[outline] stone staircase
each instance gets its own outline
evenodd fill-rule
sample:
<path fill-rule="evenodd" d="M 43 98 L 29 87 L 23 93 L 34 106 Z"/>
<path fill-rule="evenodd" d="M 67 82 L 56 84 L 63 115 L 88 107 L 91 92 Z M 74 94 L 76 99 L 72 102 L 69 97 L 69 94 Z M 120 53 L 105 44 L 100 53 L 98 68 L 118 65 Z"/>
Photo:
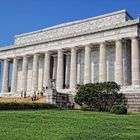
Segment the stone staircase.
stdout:
<path fill-rule="evenodd" d="M 129 94 L 130 93 L 126 94 L 125 95 L 126 100 L 125 98 L 125 104 L 126 104 L 128 108 L 128 112 L 140 112 L 140 93 L 131 93 Z"/>

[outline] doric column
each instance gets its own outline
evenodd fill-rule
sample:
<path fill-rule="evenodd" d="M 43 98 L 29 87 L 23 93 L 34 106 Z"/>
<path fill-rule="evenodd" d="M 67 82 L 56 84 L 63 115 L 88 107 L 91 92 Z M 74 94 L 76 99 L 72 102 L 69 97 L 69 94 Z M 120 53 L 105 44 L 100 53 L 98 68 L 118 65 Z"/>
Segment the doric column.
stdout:
<path fill-rule="evenodd" d="M 106 45 L 104 42 L 100 44 L 100 48 L 99 59 L 99 82 L 103 82 L 107 80 L 107 73 L 106 60 Z"/>
<path fill-rule="evenodd" d="M 9 84 L 9 62 L 6 58 L 4 61 L 3 77 L 2 84 L 2 93 L 7 92 L 9 92 L 8 86 Z"/>
<path fill-rule="evenodd" d="M 116 41 L 116 44 L 115 48 L 116 46 L 115 51 L 116 51 L 115 56 L 115 82 L 119 84 L 119 85 L 123 85 L 123 55 L 122 40 L 120 39 Z"/>
<path fill-rule="evenodd" d="M 0 86 L 2 83 L 2 61 L 0 59 Z"/>
<path fill-rule="evenodd" d="M 85 61 L 84 74 L 84 84 L 92 82 L 91 81 L 91 50 L 90 45 L 87 45 L 85 48 Z"/>
<path fill-rule="evenodd" d="M 43 82 L 44 80 L 43 85 L 45 87 L 47 87 L 45 86 L 50 87 L 50 53 L 49 52 L 45 52 L 44 66 L 44 79 Z"/>
<path fill-rule="evenodd" d="M 53 64 L 53 79 L 57 80 L 56 79 L 57 71 L 57 56 L 53 56 L 53 61 L 54 59 Z"/>
<path fill-rule="evenodd" d="M 77 82 L 76 79 L 77 81 L 77 76 L 76 63 L 76 58 L 77 52 L 76 48 L 72 48 L 71 51 L 71 63 L 70 76 L 70 87 L 71 89 L 75 89 L 75 87 Z"/>
<path fill-rule="evenodd" d="M 23 60 L 22 69 L 22 90 L 25 91 L 27 90 L 27 78 L 28 64 L 28 60 L 27 56 L 23 56 Z"/>
<path fill-rule="evenodd" d="M 82 54 L 81 56 L 81 52 L 80 49 L 77 53 L 77 84 L 80 84 L 81 82 L 80 74 L 81 72 L 81 60 Z"/>
<path fill-rule="evenodd" d="M 13 60 L 13 64 L 12 75 L 11 88 L 11 92 L 15 93 L 16 91 L 17 93 L 17 76 L 18 72 L 17 65 L 18 67 L 18 62 L 17 58 L 14 58 Z"/>
<path fill-rule="evenodd" d="M 57 89 L 63 89 L 63 79 L 64 81 L 63 77 L 63 73 L 64 69 L 62 68 L 64 68 L 63 63 L 64 65 L 63 58 L 63 50 L 61 49 L 59 50 L 58 51 L 58 56 L 57 69 L 57 79 L 56 77 L 57 81 L 56 85 Z"/>
<path fill-rule="evenodd" d="M 65 79 L 65 83 L 67 87 L 70 83 L 70 54 L 66 54 L 66 66 Z"/>
<path fill-rule="evenodd" d="M 139 67 L 139 45 L 138 38 L 137 37 L 133 37 L 131 41 L 131 59 L 132 73 L 132 85 L 134 86 L 138 86 L 140 84 L 140 80 Z"/>
<path fill-rule="evenodd" d="M 33 70 L 32 83 L 32 90 L 36 91 L 37 89 L 38 91 L 38 69 L 39 55 L 38 54 L 34 54 L 33 59 Z"/>

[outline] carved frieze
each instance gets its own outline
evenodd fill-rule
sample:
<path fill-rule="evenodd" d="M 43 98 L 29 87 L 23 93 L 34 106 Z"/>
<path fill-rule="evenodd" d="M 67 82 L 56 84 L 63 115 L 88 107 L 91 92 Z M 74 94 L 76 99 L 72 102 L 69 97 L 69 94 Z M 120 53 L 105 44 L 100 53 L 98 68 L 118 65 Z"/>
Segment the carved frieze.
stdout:
<path fill-rule="evenodd" d="M 61 27 L 60 25 L 50 28 L 43 30 L 39 30 L 41 31 L 34 32 L 27 34 L 20 35 L 15 38 L 15 45 L 27 44 L 28 43 L 40 41 L 46 40 L 44 41 L 51 41 L 60 39 L 68 37 L 76 36 L 81 35 L 85 33 L 88 33 L 92 31 L 100 29 L 106 27 L 119 24 L 124 22 L 126 21 L 125 14 L 126 14 L 123 10 L 123 12 L 117 14 L 113 14 L 108 16 L 97 18 L 93 18 L 85 20 L 78 22 L 74 22 L 70 24 L 63 24 Z"/>

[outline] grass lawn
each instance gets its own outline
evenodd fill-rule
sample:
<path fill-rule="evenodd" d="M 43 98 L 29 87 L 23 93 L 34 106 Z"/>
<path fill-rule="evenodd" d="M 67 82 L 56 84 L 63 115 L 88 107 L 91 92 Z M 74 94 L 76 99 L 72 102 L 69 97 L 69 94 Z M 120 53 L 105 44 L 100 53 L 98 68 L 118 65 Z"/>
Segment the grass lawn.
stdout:
<path fill-rule="evenodd" d="M 0 140 L 140 140 L 140 114 L 118 115 L 108 113 L 96 112 L 73 111 L 71 110 L 41 110 L 37 111 L 0 111 Z"/>

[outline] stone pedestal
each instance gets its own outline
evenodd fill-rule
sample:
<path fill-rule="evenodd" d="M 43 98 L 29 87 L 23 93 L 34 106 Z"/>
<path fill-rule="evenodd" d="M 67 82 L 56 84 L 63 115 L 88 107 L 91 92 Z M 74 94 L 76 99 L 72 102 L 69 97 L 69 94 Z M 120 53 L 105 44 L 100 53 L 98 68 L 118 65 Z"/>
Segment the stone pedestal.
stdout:
<path fill-rule="evenodd" d="M 46 102 L 52 104 L 56 104 L 56 97 L 57 93 L 56 89 L 48 89 L 48 92 L 46 98 Z"/>

